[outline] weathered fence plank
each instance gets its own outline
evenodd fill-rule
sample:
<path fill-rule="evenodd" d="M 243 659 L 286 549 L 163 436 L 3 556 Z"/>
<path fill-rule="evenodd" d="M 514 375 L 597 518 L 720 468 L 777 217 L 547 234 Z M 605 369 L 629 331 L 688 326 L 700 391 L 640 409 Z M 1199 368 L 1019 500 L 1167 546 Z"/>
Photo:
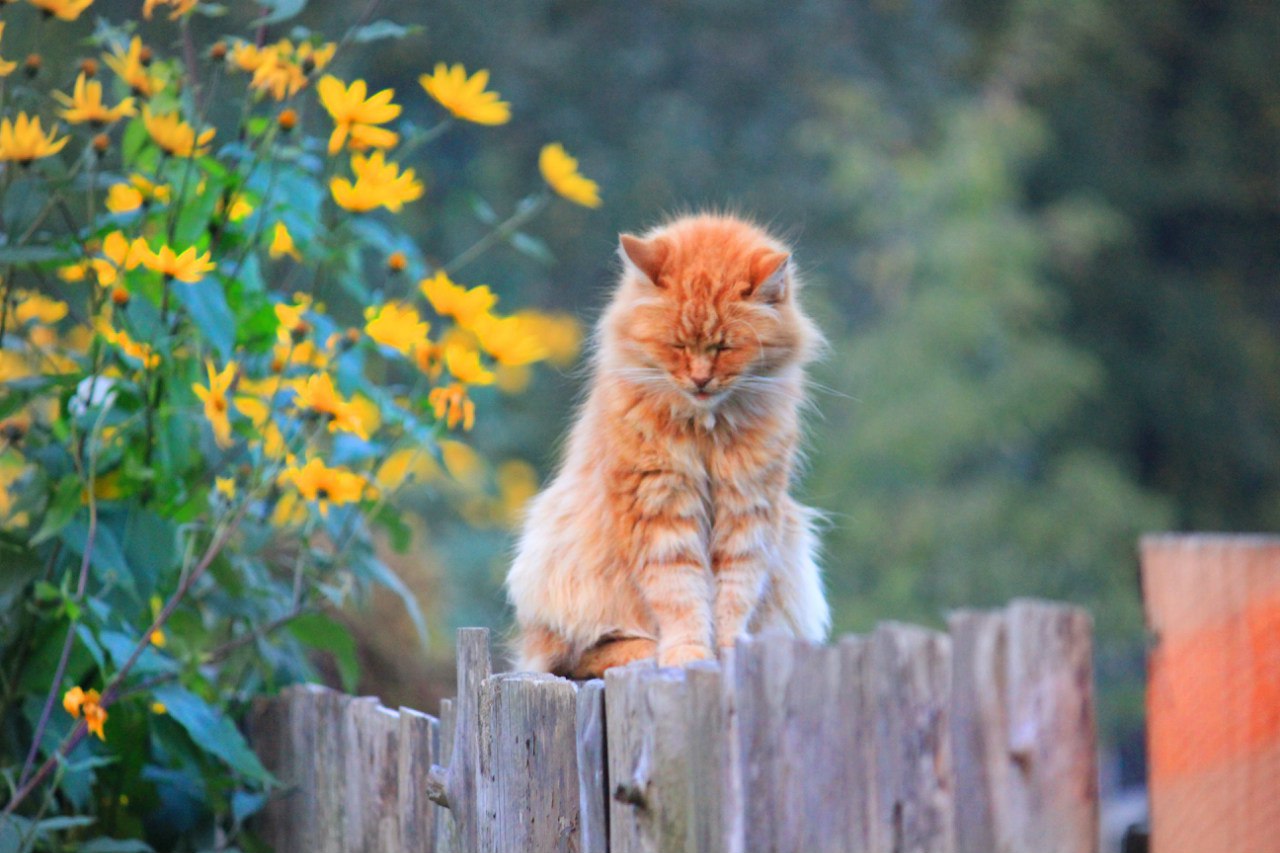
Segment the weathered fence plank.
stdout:
<path fill-rule="evenodd" d="M 402 706 L 399 710 L 397 811 L 399 820 L 400 849 L 408 853 L 430 853 L 435 850 L 436 817 L 440 807 L 431 802 L 426 796 L 427 780 L 432 766 L 437 759 L 438 722 L 430 716 Z"/>
<path fill-rule="evenodd" d="M 860 646 L 823 647 L 780 637 L 756 637 L 740 641 L 734 655 L 733 686 L 736 704 L 740 784 L 745 804 L 739 849 L 773 853 L 868 850 L 866 793 L 871 789 L 870 729 L 861 673 L 843 665 L 847 658 L 861 659 Z"/>
<path fill-rule="evenodd" d="M 954 645 L 952 727 L 957 796 L 956 811 L 957 843 L 960 853 L 1016 853 L 1029 849 L 1051 853 L 1094 853 L 1099 845 L 1097 790 L 1096 724 L 1093 709 L 1091 621 L 1083 609 L 1020 599 L 1003 611 L 960 611 L 949 618 Z"/>
<path fill-rule="evenodd" d="M 874 700 L 876 773 L 875 814 L 872 828 L 873 850 L 885 853 L 952 853 L 955 848 L 953 781 L 949 719 L 951 669 L 950 640 L 946 635 L 914 626 L 889 623 L 878 626 L 870 637 L 870 653 L 865 660 L 870 671 L 863 676 L 868 679 Z"/>
<path fill-rule="evenodd" d="M 400 849 L 399 794 L 399 713 L 380 706 L 376 697 L 362 697 L 347 703 L 340 735 L 343 739 L 344 785 L 344 849 L 350 853 L 375 853 Z"/>
<path fill-rule="evenodd" d="M 1151 536 L 1142 540 L 1142 578 L 1148 625 L 1156 641 L 1151 653 L 1147 700 L 1152 844 L 1154 853 L 1225 853 L 1280 850 L 1280 538 L 1257 536 Z"/>
<path fill-rule="evenodd" d="M 596 679 L 580 684 L 575 712 L 576 746 L 579 792 L 579 853 L 607 853 L 609 836 L 607 814 L 609 793 L 605 749 L 604 680 Z"/>
<path fill-rule="evenodd" d="M 689 750 L 688 729 L 684 721 L 686 682 L 683 670 L 655 668 L 651 662 L 640 662 L 606 671 L 605 692 L 608 769 L 612 790 L 609 813 L 611 853 L 676 853 L 689 849 L 691 818 L 687 794 Z"/>
<path fill-rule="evenodd" d="M 456 853 L 464 848 L 458 842 L 458 828 L 451 808 L 440 807 L 437 813 L 436 834 L 436 853 Z M 456 717 L 454 699 L 443 699 L 441 703 L 439 729 L 439 752 L 443 765 L 447 768 L 453 753 Z M 436 778 L 441 768 L 437 766 L 432 768 L 431 775 Z"/>
<path fill-rule="evenodd" d="M 479 820 L 479 849 L 497 851 L 576 851 L 580 817 L 580 798 L 576 732 L 577 686 L 572 682 L 546 674 L 504 673 L 487 678 L 482 685 L 477 799 Z"/>
<path fill-rule="evenodd" d="M 458 692 L 454 706 L 454 733 L 446 780 L 446 787 L 459 851 L 479 850 L 479 819 L 476 795 L 476 777 L 480 758 L 479 711 L 482 684 L 492 673 L 488 628 L 462 628 L 457 632 L 457 676 Z"/>
<path fill-rule="evenodd" d="M 730 844 L 726 805 L 729 777 L 732 772 L 725 716 L 724 687 L 721 666 L 710 662 L 698 662 L 688 666 L 685 671 L 687 685 L 684 718 L 688 733 L 688 766 L 687 783 L 690 811 L 689 849 L 701 853 L 727 853 Z"/>

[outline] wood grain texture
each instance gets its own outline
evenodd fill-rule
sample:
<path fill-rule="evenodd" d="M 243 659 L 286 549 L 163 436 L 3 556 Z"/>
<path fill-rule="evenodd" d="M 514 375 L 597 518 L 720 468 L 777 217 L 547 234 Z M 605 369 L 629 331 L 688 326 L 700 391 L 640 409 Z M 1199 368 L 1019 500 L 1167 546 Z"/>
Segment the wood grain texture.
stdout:
<path fill-rule="evenodd" d="M 397 811 L 399 823 L 399 848 L 407 853 L 434 853 L 436 817 L 440 808 L 426 798 L 426 781 L 436 757 L 438 721 L 429 715 L 402 706 L 399 710 Z"/>
<path fill-rule="evenodd" d="M 760 637 L 740 640 L 735 651 L 733 671 L 742 794 L 747 806 L 743 813 L 741 849 L 772 853 L 868 850 L 870 805 L 868 799 L 872 776 L 871 717 L 861 678 L 865 645 L 854 640 L 836 647 L 822 647 L 788 638 Z"/>
<path fill-rule="evenodd" d="M 607 671 L 605 681 L 608 768 L 612 794 L 610 802 L 610 850 L 614 853 L 676 853 L 690 849 L 690 804 L 688 798 L 688 730 L 684 718 L 686 683 L 683 670 L 655 668 L 652 662 L 643 661 Z"/>
<path fill-rule="evenodd" d="M 583 853 L 608 853 L 608 813 L 609 791 L 607 766 L 605 752 L 605 729 L 604 680 L 594 679 L 580 685 L 575 712 L 576 744 L 579 794 L 579 830 L 578 849 Z"/>
<path fill-rule="evenodd" d="M 957 791 L 957 842 L 960 853 L 1017 853 L 1030 847 L 1050 853 L 1094 853 L 1099 845 L 1096 739 L 1092 669 L 1091 621 L 1083 609 L 1026 599 L 1016 601 L 1003 611 L 960 611 L 949 618 L 954 647 L 952 725 Z"/>
<path fill-rule="evenodd" d="M 1231 851 L 1280 849 L 1280 658 L 1280 538 L 1272 536 L 1170 535 L 1147 537 L 1142 540 L 1142 576 L 1147 622 L 1156 642 L 1150 654 L 1147 698 L 1152 842 L 1155 853 L 1227 853 Z"/>
<path fill-rule="evenodd" d="M 433 766 L 433 776 L 437 771 L 445 777 L 447 788 L 448 768 L 453 751 L 455 724 L 455 704 L 453 699 L 442 699 L 440 710 L 439 737 L 439 753 L 443 766 Z M 464 848 L 459 843 L 458 828 L 451 808 L 442 808 L 437 812 L 436 835 L 436 853 L 456 853 Z"/>
<path fill-rule="evenodd" d="M 878 626 L 870 637 L 870 653 L 865 660 L 875 708 L 876 800 L 872 830 L 873 850 L 885 853 L 952 853 L 955 848 L 953 781 L 949 718 L 951 666 L 949 638 L 945 634 L 913 626 L 889 623 Z"/>
<path fill-rule="evenodd" d="M 488 628 L 464 628 L 457 631 L 457 695 L 454 705 L 454 727 L 447 779 L 447 790 L 458 851 L 471 851 L 479 849 L 479 816 L 477 811 L 476 782 L 480 744 L 480 705 L 482 684 L 492 673 Z"/>
<path fill-rule="evenodd" d="M 342 731 L 344 758 L 345 849 L 353 853 L 373 853 L 400 849 L 399 790 L 399 714 L 380 705 L 376 697 L 362 697 L 348 703 L 345 709 Z"/>
<path fill-rule="evenodd" d="M 580 794 L 576 743 L 577 686 L 573 682 L 542 673 L 502 673 L 486 679 L 481 690 L 479 766 L 477 776 L 477 813 L 479 817 L 479 849 L 483 851 L 577 851 L 580 822 Z"/>

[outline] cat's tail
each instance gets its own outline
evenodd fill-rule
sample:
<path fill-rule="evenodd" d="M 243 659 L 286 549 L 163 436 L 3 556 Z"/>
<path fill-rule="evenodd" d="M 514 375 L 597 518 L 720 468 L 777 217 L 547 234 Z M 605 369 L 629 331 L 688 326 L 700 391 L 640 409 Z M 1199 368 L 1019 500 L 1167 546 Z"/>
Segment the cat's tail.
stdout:
<path fill-rule="evenodd" d="M 787 498 L 784 508 L 780 564 L 772 581 L 774 594 L 785 620 L 798 637 L 814 642 L 823 642 L 827 638 L 831 624 L 830 610 L 824 594 L 818 559 L 820 546 L 817 531 L 822 518 L 820 512 Z"/>

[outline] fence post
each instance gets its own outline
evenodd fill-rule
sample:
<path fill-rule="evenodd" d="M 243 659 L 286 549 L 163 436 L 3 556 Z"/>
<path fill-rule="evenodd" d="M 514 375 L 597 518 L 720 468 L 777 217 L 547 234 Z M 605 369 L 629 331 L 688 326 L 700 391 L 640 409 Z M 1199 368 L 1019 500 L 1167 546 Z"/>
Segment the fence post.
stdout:
<path fill-rule="evenodd" d="M 950 639 L 941 633 L 909 625 L 888 623 L 878 626 L 871 635 L 870 651 L 865 660 L 874 703 L 876 772 L 875 813 L 872 850 L 882 853 L 953 853 L 955 846 L 953 780 L 949 714 L 951 680 Z"/>
<path fill-rule="evenodd" d="M 1021 598 L 1002 611 L 959 611 L 948 618 L 954 643 L 952 727 L 955 760 L 957 842 L 960 853 L 1019 853 L 1030 848 L 1045 853 L 1094 853 L 1099 845 L 1096 736 L 1093 696 L 1091 620 L 1083 609 Z"/>
<path fill-rule="evenodd" d="M 853 641 L 825 648 L 785 637 L 765 635 L 740 639 L 733 654 L 732 691 L 736 713 L 737 775 L 742 797 L 741 838 L 734 841 L 740 850 L 802 853 L 809 851 L 863 851 L 869 849 L 867 794 L 873 779 L 869 716 L 862 671 L 850 661 L 861 663 L 862 647 Z"/>
<path fill-rule="evenodd" d="M 579 853 L 608 853 L 608 828 L 607 815 L 609 791 L 605 751 L 605 727 L 604 680 L 596 679 L 580 685 L 575 712 L 576 748 L 580 804 Z"/>
<path fill-rule="evenodd" d="M 1143 587 L 1148 626 L 1156 640 L 1149 659 L 1148 714 L 1152 848 L 1155 853 L 1230 853 L 1275 850 L 1280 843 L 1280 538 L 1259 536 L 1167 535 L 1145 537 L 1141 543 Z"/>
<path fill-rule="evenodd" d="M 501 673 L 485 680 L 481 688 L 479 765 L 477 775 L 477 813 L 479 820 L 479 850 L 485 853 L 576 851 L 580 819 L 580 788 L 577 758 L 576 718 L 578 690 L 574 682 L 541 673 Z"/>
<path fill-rule="evenodd" d="M 658 669 L 649 660 L 606 671 L 605 694 L 609 783 L 612 789 L 609 809 L 611 853 L 679 853 L 690 849 L 690 805 L 687 798 L 689 748 L 685 712 L 685 694 L 687 687 L 683 669 Z"/>
<path fill-rule="evenodd" d="M 427 780 L 431 767 L 437 760 L 438 722 L 431 716 L 402 706 L 399 710 L 398 755 L 398 795 L 397 810 L 399 817 L 400 849 L 408 853 L 431 853 L 435 848 L 436 817 L 440 807 L 429 801 L 426 795 Z"/>
<path fill-rule="evenodd" d="M 381 706 L 376 697 L 361 697 L 346 704 L 341 733 L 333 733 L 343 739 L 345 836 L 344 849 L 350 853 L 374 853 L 401 849 L 399 811 L 399 714 Z"/>

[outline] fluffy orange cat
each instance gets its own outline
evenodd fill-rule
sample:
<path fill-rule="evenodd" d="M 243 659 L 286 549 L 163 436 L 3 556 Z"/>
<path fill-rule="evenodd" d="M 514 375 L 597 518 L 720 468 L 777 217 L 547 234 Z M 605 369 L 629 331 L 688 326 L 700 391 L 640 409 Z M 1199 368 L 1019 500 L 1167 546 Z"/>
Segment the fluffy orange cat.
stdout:
<path fill-rule="evenodd" d="M 778 629 L 813 641 L 824 638 L 830 623 L 815 556 L 814 514 L 788 495 L 798 448 L 805 368 L 821 341 L 820 334 L 795 299 L 798 285 L 787 246 L 753 224 L 731 216 L 701 215 L 678 218 L 640 237 L 622 235 L 620 251 L 625 271 L 597 329 L 593 379 L 555 478 L 530 504 L 506 588 L 517 615 L 517 668 L 585 678 L 640 658 L 655 657 L 662 667 L 710 658 L 743 633 Z"/>

